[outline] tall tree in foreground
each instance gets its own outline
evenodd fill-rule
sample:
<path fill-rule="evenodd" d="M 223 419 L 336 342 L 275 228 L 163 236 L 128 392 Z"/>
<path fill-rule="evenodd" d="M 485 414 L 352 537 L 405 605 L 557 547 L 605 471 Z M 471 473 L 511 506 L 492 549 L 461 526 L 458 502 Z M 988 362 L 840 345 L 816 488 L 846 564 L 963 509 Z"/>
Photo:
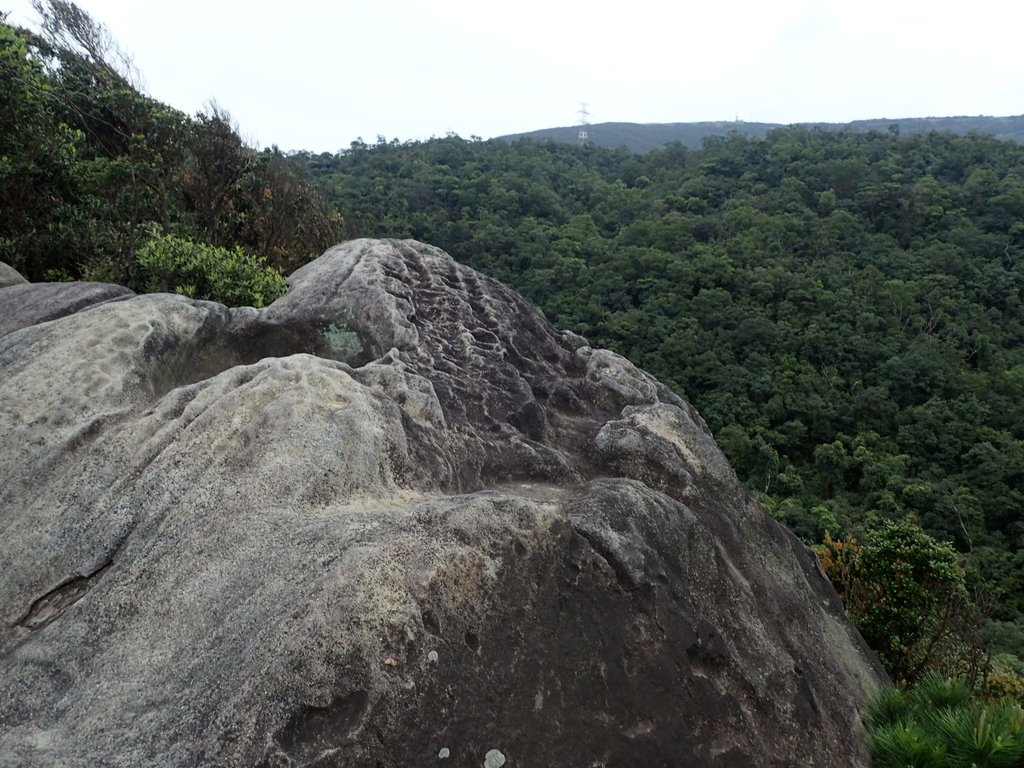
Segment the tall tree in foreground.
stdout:
<path fill-rule="evenodd" d="M 341 219 L 275 149 L 261 152 L 246 147 L 221 109 L 192 118 L 142 94 L 130 58 L 116 46 L 105 27 L 72 3 L 61 0 L 33 0 L 42 21 L 37 32 L 2 27 L 4 80 L 3 133 L 0 138 L 0 254 L 33 280 L 76 278 L 111 280 L 142 289 L 135 256 L 154 230 L 228 250 L 241 246 L 274 268 L 290 271 L 341 239 Z"/>

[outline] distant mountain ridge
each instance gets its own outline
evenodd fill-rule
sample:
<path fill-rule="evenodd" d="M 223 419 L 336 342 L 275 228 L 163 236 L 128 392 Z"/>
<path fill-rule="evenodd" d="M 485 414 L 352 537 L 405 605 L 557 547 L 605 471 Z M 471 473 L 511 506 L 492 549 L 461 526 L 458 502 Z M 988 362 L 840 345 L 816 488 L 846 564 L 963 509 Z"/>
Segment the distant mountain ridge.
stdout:
<path fill-rule="evenodd" d="M 750 137 L 763 138 L 773 129 L 788 127 L 784 124 L 740 121 L 706 121 L 702 122 L 644 124 L 624 122 L 606 122 L 587 126 L 590 143 L 612 149 L 624 146 L 633 152 L 645 152 L 676 141 L 690 148 L 699 148 L 707 136 L 726 136 L 734 132 Z M 932 131 L 945 131 L 962 135 L 973 131 L 1024 144 L 1024 115 L 1002 117 L 978 116 L 933 117 L 888 119 L 884 118 L 861 120 L 845 123 L 796 123 L 796 125 L 825 130 L 849 130 L 861 132 L 898 130 L 902 134 L 926 133 Z M 576 143 L 580 125 L 535 130 L 530 132 L 501 136 L 496 138 L 509 141 L 526 138 Z"/>

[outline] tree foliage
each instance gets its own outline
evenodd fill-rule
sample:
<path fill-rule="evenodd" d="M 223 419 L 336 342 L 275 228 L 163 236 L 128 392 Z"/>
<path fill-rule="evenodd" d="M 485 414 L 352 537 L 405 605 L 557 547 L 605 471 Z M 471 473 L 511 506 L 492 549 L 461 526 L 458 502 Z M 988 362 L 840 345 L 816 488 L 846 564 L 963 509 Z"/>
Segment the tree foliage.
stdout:
<path fill-rule="evenodd" d="M 42 22 L 37 32 L 0 25 L 0 256 L 32 280 L 81 278 L 111 280 L 142 290 L 135 257 L 155 226 L 164 233 L 232 251 L 237 245 L 288 272 L 336 242 L 341 234 L 341 218 L 275 147 L 259 152 L 244 145 L 224 111 L 215 107 L 192 118 L 140 93 L 130 58 L 120 51 L 105 28 L 72 3 L 61 0 L 35 0 Z"/>
<path fill-rule="evenodd" d="M 984 616 L 972 600 L 967 590 L 961 558 L 950 545 L 936 540 L 910 520 L 880 522 L 869 529 L 862 543 L 852 536 L 843 542 L 825 534 L 825 542 L 815 548 L 824 568 L 865 640 L 876 652 L 892 678 L 902 683 L 915 683 L 926 673 L 940 671 L 949 674 L 962 674 L 978 679 L 986 660 L 979 633 Z"/>

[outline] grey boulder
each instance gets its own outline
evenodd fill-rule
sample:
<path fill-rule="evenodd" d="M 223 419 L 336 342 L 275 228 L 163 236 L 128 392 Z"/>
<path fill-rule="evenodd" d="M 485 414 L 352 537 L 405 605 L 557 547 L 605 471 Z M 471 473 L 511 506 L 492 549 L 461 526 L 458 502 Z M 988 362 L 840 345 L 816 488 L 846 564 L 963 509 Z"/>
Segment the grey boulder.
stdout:
<path fill-rule="evenodd" d="M 868 766 L 860 713 L 884 675 L 849 622 L 811 552 L 767 516 L 735 476 L 695 409 L 622 358 L 555 329 L 519 296 L 420 242 L 360 240 L 337 246 L 290 277 L 288 294 L 266 309 L 234 308 L 168 295 L 137 296 L 114 286 L 24 284 L 0 290 L 0 764 L 15 766 Z"/>

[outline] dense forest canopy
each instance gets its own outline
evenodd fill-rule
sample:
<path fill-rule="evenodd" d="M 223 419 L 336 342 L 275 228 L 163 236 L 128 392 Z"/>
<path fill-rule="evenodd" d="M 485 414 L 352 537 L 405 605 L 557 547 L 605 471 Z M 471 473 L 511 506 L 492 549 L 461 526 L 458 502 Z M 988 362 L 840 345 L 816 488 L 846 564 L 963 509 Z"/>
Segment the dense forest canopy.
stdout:
<path fill-rule="evenodd" d="M 793 126 L 755 139 L 736 134 L 708 139 L 696 151 L 677 143 L 645 153 L 532 141 L 466 141 L 456 136 L 415 143 L 359 141 L 339 154 L 282 153 L 246 147 L 221 109 L 190 117 L 140 94 L 105 31 L 70 3 L 48 0 L 39 33 L 0 25 L 0 257 L 32 279 L 104 279 L 144 290 L 172 290 L 235 304 L 269 302 L 285 288 L 281 276 L 345 236 L 411 237 L 443 247 L 456 258 L 513 286 L 544 310 L 550 319 L 630 358 L 696 404 L 738 472 L 772 515 L 814 545 L 856 620 L 897 677 L 911 680 L 930 666 L 978 660 L 973 632 L 981 622 L 1019 684 L 1024 679 L 1024 497 L 1024 147 L 981 134 L 824 131 Z"/>
<path fill-rule="evenodd" d="M 969 585 L 997 602 L 990 628 L 1003 648 L 1024 654 L 1024 492 L 1024 147 L 983 135 L 859 133 L 793 128 L 774 131 L 762 140 L 733 136 L 708 139 L 698 152 L 676 145 L 646 153 L 530 141 L 465 141 L 455 136 L 419 143 L 357 142 L 340 154 L 295 156 L 345 218 L 348 234 L 417 238 L 444 247 L 455 257 L 517 288 L 559 324 L 618 351 L 665 381 L 698 407 L 733 464 L 770 512 L 808 542 L 858 533 L 880 519 L 916 518 L 936 538 L 952 541 L 970 562 Z"/>

